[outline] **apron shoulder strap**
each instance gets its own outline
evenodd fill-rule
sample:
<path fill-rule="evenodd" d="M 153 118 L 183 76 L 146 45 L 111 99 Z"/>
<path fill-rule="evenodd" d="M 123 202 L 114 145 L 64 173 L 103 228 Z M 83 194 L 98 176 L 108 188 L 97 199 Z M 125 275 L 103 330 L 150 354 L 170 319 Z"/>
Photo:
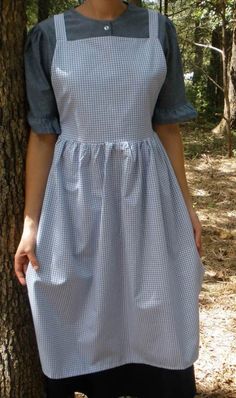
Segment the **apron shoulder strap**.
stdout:
<path fill-rule="evenodd" d="M 54 21 L 56 37 L 56 40 L 63 40 L 67 41 L 66 30 L 65 25 L 64 14 L 62 13 L 58 14 L 55 14 L 54 17 Z"/>
<path fill-rule="evenodd" d="M 153 9 L 148 9 L 149 17 L 149 37 L 152 38 L 158 38 L 159 34 L 159 29 L 158 31 L 159 25 L 159 11 L 151 10 Z"/>

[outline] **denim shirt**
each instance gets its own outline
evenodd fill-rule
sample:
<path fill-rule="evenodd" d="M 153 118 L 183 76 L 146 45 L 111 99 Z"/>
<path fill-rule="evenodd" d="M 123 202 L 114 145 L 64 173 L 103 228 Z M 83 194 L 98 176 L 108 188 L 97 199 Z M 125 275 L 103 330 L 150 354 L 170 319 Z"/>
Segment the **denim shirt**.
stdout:
<path fill-rule="evenodd" d="M 51 133 L 60 134 L 60 120 L 54 93 L 51 82 L 51 65 L 56 44 L 55 29 L 53 15 L 34 25 L 29 31 L 27 35 L 24 50 L 24 59 L 26 90 L 28 110 L 27 111 L 27 120 L 32 130 L 38 133 Z M 161 44 L 166 58 L 167 68 L 167 73 L 165 81 L 157 98 L 155 107 L 152 118 L 153 124 L 168 124 L 181 122 L 185 122 L 198 116 L 197 111 L 189 101 L 186 96 L 182 61 L 175 24 L 166 16 L 159 13 L 159 39 Z M 145 38 L 149 37 L 149 29 L 148 10 L 129 3 L 129 9 L 124 15 L 117 18 L 109 23 L 111 27 L 109 34 L 128 37 Z M 104 26 L 106 21 L 98 20 L 84 16 L 73 8 L 65 9 L 64 14 L 66 28 L 67 40 L 77 40 L 90 37 L 104 36 Z"/>

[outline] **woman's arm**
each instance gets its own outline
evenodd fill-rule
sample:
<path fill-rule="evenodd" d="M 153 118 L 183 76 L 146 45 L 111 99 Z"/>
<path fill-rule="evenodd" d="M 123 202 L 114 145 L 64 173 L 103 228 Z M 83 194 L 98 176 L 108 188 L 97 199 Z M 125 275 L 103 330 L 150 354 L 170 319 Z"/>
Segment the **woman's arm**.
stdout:
<path fill-rule="evenodd" d="M 46 184 L 52 161 L 54 151 L 54 147 L 57 139 L 57 134 L 38 134 L 31 130 L 28 143 L 26 158 L 25 194 L 24 223 L 22 236 L 15 257 L 15 270 L 17 278 L 22 285 L 25 285 L 25 273 L 29 261 L 31 261 L 33 266 L 39 267 L 39 264 L 34 253 L 34 249 L 36 238 L 38 225 Z"/>
<path fill-rule="evenodd" d="M 27 226 L 31 224 L 37 225 L 39 220 L 42 204 L 46 184 L 54 152 L 54 148 L 57 138 L 57 134 L 39 134 L 35 133 L 31 130 L 28 143 L 26 162 L 25 194 L 24 224 Z"/>
<path fill-rule="evenodd" d="M 184 197 L 188 210 L 191 210 L 193 206 L 192 201 L 187 182 L 185 171 L 184 156 L 184 152 L 182 139 L 179 126 L 178 124 L 167 124 L 165 125 L 155 125 L 155 131 L 158 135 L 162 143 L 165 148 L 169 158 L 172 164 L 178 181 Z"/>
<path fill-rule="evenodd" d="M 191 195 L 188 186 L 185 170 L 185 162 L 183 144 L 179 124 L 170 124 L 160 125 L 156 124 L 153 128 L 158 135 L 166 151 L 171 162 L 173 167 L 183 195 L 186 205 L 188 209 L 193 226 L 194 231 L 195 235 L 196 244 L 201 256 L 201 225 L 197 215 L 194 210 L 193 207 Z"/>

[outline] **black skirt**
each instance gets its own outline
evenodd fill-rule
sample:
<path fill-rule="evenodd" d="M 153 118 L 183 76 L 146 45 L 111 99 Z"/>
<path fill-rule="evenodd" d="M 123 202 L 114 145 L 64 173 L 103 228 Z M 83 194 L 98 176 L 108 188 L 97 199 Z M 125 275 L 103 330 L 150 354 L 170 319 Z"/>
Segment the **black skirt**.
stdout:
<path fill-rule="evenodd" d="M 59 379 L 52 379 L 44 375 L 44 381 L 46 398 L 73 398 L 75 391 L 85 394 L 89 398 L 117 398 L 123 396 L 130 396 L 140 398 L 174 398 L 178 397 L 185 398 L 193 398 L 196 393 L 196 389 L 194 369 L 194 365 L 184 370 L 171 370 L 144 364 L 132 363 L 89 374 Z"/>

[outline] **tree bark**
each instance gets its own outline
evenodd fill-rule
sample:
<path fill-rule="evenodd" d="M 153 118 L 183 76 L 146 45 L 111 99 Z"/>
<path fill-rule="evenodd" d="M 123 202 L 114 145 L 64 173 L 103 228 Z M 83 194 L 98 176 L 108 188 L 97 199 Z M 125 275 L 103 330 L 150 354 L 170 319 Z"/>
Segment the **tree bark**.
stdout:
<path fill-rule="evenodd" d="M 224 119 L 222 120 L 223 130 L 227 135 L 228 145 L 228 157 L 232 157 L 232 134 L 230 126 L 231 112 L 230 108 L 229 93 L 229 58 L 227 50 L 227 46 L 228 42 L 226 39 L 226 4 L 225 0 L 222 0 L 222 39 L 223 71 L 223 77 L 224 99 Z"/>
<path fill-rule="evenodd" d="M 229 85 L 229 96 L 231 115 L 231 128 L 236 129 L 236 19 L 234 19 L 233 39 L 232 42 L 232 51 L 230 67 L 229 76 L 230 76 Z"/>
<path fill-rule="evenodd" d="M 26 110 L 25 103 L 23 56 L 23 49 L 26 31 L 25 0 L 2 0 L 0 8 L 0 67 L 1 73 L 0 96 L 0 168 L 1 172 L 0 187 L 1 196 L 0 219 L 1 230 L 0 247 L 0 265 L 1 287 L 0 303 L 1 307 L 0 330 L 0 365 L 1 369 L 0 384 L 0 396 L 4 398 L 42 398 L 42 384 L 41 373 L 36 344 L 35 336 L 26 288 L 22 287 L 16 279 L 14 271 L 14 255 L 19 242 L 22 231 L 24 202 L 24 161 L 28 136 L 25 114 Z"/>
<path fill-rule="evenodd" d="M 194 63 L 195 67 L 193 69 L 194 74 L 193 77 L 193 84 L 197 84 L 200 80 L 202 75 L 200 68 L 202 68 L 203 64 L 203 48 L 199 46 L 195 46 Z M 200 27 L 199 26 L 199 20 L 198 18 L 195 22 L 194 39 L 195 42 L 197 43 L 201 43 L 202 41 L 202 31 Z"/>
<path fill-rule="evenodd" d="M 223 75 L 222 71 L 223 69 L 222 62 L 222 58 L 219 53 L 215 51 L 210 51 L 210 61 L 208 69 L 209 74 L 220 87 L 223 87 Z M 224 97 L 223 93 L 212 81 L 208 80 L 207 85 L 207 98 L 210 108 L 216 111 L 222 110 L 224 103 Z M 222 48 L 222 36 L 221 27 L 217 26 L 212 32 L 211 43 L 213 47 Z"/>
<path fill-rule="evenodd" d="M 226 22 L 226 1 L 222 0 L 220 5 L 221 9 L 222 25 L 222 55 L 223 77 L 224 101 L 224 106 L 223 117 L 219 124 L 215 127 L 212 131 L 217 134 L 223 134 L 227 136 L 228 150 L 228 158 L 232 157 L 232 142 L 231 119 L 231 108 L 230 103 L 229 88 L 231 84 L 231 77 L 229 71 L 230 71 L 231 59 L 233 54 L 228 52 L 229 42 L 232 50 L 232 43 L 231 38 L 233 35 L 232 31 L 230 32 L 231 36 L 229 41 L 228 38 L 228 32 L 226 28 L 227 23 Z"/>
<path fill-rule="evenodd" d="M 164 14 L 167 15 L 168 15 L 168 7 L 169 3 L 168 0 L 165 0 L 164 3 Z"/>

